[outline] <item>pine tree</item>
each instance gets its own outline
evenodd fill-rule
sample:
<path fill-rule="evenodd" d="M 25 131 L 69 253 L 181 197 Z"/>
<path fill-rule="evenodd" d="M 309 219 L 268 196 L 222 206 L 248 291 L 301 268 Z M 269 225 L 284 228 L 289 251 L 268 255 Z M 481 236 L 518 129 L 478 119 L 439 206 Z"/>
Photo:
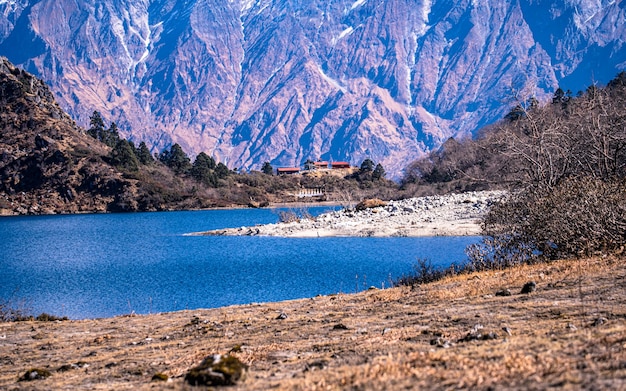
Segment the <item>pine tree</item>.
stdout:
<path fill-rule="evenodd" d="M 154 159 L 149 150 L 146 144 L 142 141 L 136 151 L 137 156 L 140 163 L 144 165 L 149 165 L 153 163 Z"/>
<path fill-rule="evenodd" d="M 191 168 L 191 163 L 190 159 L 179 144 L 174 144 L 171 148 L 169 154 L 169 158 L 167 162 L 166 161 L 167 166 L 171 168 L 176 174 L 186 174 Z"/>
<path fill-rule="evenodd" d="M 105 127 L 104 122 L 101 115 L 98 111 L 94 111 L 90 117 L 90 127 L 87 131 L 88 135 L 97 140 L 102 141 L 102 136 L 104 132 Z"/>
<path fill-rule="evenodd" d="M 380 163 L 378 163 L 375 168 L 372 174 L 372 179 L 375 180 L 379 180 L 385 177 L 386 173 L 383 167 Z"/>
<path fill-rule="evenodd" d="M 216 165 L 214 159 L 202 151 L 196 158 L 191 169 L 191 176 L 198 181 L 210 186 L 215 187 L 217 186 L 217 176 L 214 171 Z"/>
<path fill-rule="evenodd" d="M 121 139 L 119 133 L 118 127 L 115 122 L 112 122 L 108 130 L 106 131 L 103 130 L 101 134 L 102 134 L 100 141 L 101 141 L 108 146 L 112 148 L 116 146 Z"/>
<path fill-rule="evenodd" d="M 266 161 L 263 165 L 261 170 L 264 174 L 269 175 L 273 175 L 273 168 L 270 163 Z"/>
<path fill-rule="evenodd" d="M 111 163 L 120 169 L 126 171 L 137 171 L 139 167 L 139 163 L 137 158 L 135 154 L 135 150 L 127 140 L 123 139 L 119 140 L 110 153 Z"/>
<path fill-rule="evenodd" d="M 215 172 L 218 178 L 223 179 L 229 176 L 230 175 L 230 171 L 227 166 L 220 162 L 221 163 L 218 163 L 216 167 Z"/>
<path fill-rule="evenodd" d="M 362 163 L 360 167 L 360 171 L 363 172 L 372 172 L 374 169 L 375 165 L 373 161 L 371 159 L 367 158 Z"/>

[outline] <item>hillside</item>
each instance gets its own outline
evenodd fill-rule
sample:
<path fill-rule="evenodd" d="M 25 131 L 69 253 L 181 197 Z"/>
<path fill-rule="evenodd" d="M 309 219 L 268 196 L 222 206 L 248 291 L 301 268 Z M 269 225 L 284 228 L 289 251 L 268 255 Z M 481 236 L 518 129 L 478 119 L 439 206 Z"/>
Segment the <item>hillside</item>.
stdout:
<path fill-rule="evenodd" d="M 0 59 L 0 214 L 42 214 L 137 211 L 181 209 L 217 206 L 228 206 L 236 204 L 210 189 L 190 191 L 195 184 L 175 176 L 168 168 L 161 165 L 143 166 L 137 172 L 126 172 L 113 165 L 111 159 L 111 148 L 89 136 L 59 107 L 49 89 L 41 80 L 14 66 L 4 58 Z"/>
<path fill-rule="evenodd" d="M 0 58 L 0 195 L 0 214 L 54 214 L 61 213 L 150 211 L 192 209 L 216 207 L 257 206 L 306 200 L 295 197 L 303 189 L 323 189 L 323 200 L 351 203 L 366 197 L 376 196 L 388 199 L 397 196 L 397 185 L 385 179 L 382 167 L 377 178 L 373 161 L 371 169 L 315 170 L 302 175 L 282 176 L 258 172 L 242 173 L 232 170 L 205 154 L 200 154 L 192 161 L 178 144 L 163 152 L 157 160 L 147 151 L 140 160 L 140 148 L 116 135 L 106 144 L 93 137 L 91 128 L 86 131 L 77 125 L 64 113 L 43 81 L 14 66 L 5 58 Z M 107 129 L 101 131 L 107 133 L 116 126 L 112 123 Z"/>
<path fill-rule="evenodd" d="M 19 390 L 77 389 L 86 390 L 101 389 L 190 390 L 184 379 L 185 374 L 205 357 L 214 354 L 232 354 L 249 367 L 246 379 L 228 390 L 308 390 L 469 389 L 478 390 L 501 389 L 519 390 L 538 389 L 613 390 L 626 388 L 626 275 L 622 259 L 609 257 L 562 261 L 454 277 L 426 285 L 325 296 L 287 302 L 256 304 L 214 309 L 77 321 L 0 323 L 0 388 Z M 28 381 L 17 380 L 35 367 L 49 372 L 49 378 Z M 529 294 L 519 293 L 528 281 L 536 281 L 536 291 Z M 151 380 L 158 373 L 168 376 L 169 382 Z M 497 292 L 509 289 L 510 297 Z"/>
<path fill-rule="evenodd" d="M 60 213 L 110 210 L 116 206 L 116 194 L 134 189 L 134 185 L 102 160 L 108 152 L 105 146 L 86 135 L 55 102 L 51 93 L 42 81 L 15 67 L 4 59 L 0 59 L 0 83 L 1 87 L 0 104 L 0 179 L 0 214 L 19 214 Z"/>
<path fill-rule="evenodd" d="M 544 101 L 560 86 L 575 93 L 595 82 L 605 83 L 626 66 L 626 2 L 579 0 L 564 2 L 541 0 L 474 1 L 352 0 L 328 1 L 292 0 L 169 0 L 113 1 L 23 0 L 0 2 L 0 55 L 8 56 L 11 61 L 48 82 L 62 107 L 85 128 L 94 109 L 100 111 L 108 122 L 116 121 L 126 138 L 146 141 L 155 153 L 177 142 L 192 155 L 203 151 L 234 168 L 258 170 L 266 160 L 277 166 L 302 165 L 306 159 L 348 161 L 356 166 L 367 157 L 384 164 L 391 177 L 398 178 L 405 165 L 452 136 L 459 138 L 501 118 L 519 100 L 534 96 Z"/>

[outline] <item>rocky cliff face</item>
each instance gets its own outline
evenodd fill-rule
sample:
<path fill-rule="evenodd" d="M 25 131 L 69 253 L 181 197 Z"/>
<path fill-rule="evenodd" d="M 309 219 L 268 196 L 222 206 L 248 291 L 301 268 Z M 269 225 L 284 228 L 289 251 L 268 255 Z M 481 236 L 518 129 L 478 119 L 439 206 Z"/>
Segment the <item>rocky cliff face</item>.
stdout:
<path fill-rule="evenodd" d="M 548 98 L 560 84 L 575 91 L 595 81 L 605 82 L 626 66 L 626 1 L 594 0 L 546 1 L 348 0 L 142 0 L 136 1 L 0 0 L 0 53 L 48 82 L 62 106 L 83 125 L 93 110 L 100 110 L 107 120 L 116 120 L 127 137 L 148 142 L 157 150 L 176 141 L 193 154 L 204 150 L 232 167 L 257 168 L 266 160 L 275 165 L 300 165 L 307 159 L 346 160 L 358 165 L 366 156 L 382 162 L 389 173 L 396 174 L 410 161 L 452 135 L 466 135 L 499 118 L 514 104 L 515 99 L 533 96 Z"/>

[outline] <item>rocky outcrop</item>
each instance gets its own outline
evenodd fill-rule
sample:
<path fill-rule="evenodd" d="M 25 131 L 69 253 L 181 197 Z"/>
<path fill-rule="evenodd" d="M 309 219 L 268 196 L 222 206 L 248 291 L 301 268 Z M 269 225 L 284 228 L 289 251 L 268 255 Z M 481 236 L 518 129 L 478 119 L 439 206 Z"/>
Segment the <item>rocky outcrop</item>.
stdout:
<path fill-rule="evenodd" d="M 626 13 L 623 1 L 473 1 L 345 0 L 330 2 L 319 0 L 214 0 L 172 1 L 168 0 L 114 1 L 25 0 L 17 2 L 0 2 L 0 53 L 46 80 L 65 109 L 83 125 L 93 110 L 100 110 L 108 121 L 116 120 L 126 137 L 146 141 L 157 150 L 178 141 L 189 153 L 205 151 L 232 167 L 259 168 L 265 160 L 276 166 L 301 165 L 306 159 L 347 160 L 357 165 L 367 156 L 380 163 L 395 177 L 407 163 L 449 137 L 466 135 L 502 116 L 520 98 L 548 98 L 560 83 L 576 92 L 594 81 L 606 82 L 625 66 Z"/>

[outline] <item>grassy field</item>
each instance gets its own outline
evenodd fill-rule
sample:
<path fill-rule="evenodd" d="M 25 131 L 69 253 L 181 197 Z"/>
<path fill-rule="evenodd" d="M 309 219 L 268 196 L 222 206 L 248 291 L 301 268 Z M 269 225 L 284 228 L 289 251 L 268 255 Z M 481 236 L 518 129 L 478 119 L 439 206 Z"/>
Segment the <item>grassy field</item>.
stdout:
<path fill-rule="evenodd" d="M 365 291 L 357 294 L 324 296 L 301 300 L 159 314 L 76 321 L 0 323 L 0 390 L 48 390 L 57 389 L 114 390 L 135 389 L 194 390 L 184 380 L 184 374 L 208 355 L 230 353 L 249 366 L 246 379 L 229 388 L 235 390 L 284 389 L 288 390 L 493 389 L 626 389 L 626 272 L 623 259 L 611 257 L 564 261 L 454 277 L 429 285 Z M 46 369 L 51 375 L 41 380 L 17 381 L 31 368 Z M 534 280 L 537 290 L 529 294 L 520 294 L 523 284 Z M 155 373 L 167 374 L 169 381 L 152 381 Z M 511 296 L 500 296 L 505 288 L 511 292 Z"/>

